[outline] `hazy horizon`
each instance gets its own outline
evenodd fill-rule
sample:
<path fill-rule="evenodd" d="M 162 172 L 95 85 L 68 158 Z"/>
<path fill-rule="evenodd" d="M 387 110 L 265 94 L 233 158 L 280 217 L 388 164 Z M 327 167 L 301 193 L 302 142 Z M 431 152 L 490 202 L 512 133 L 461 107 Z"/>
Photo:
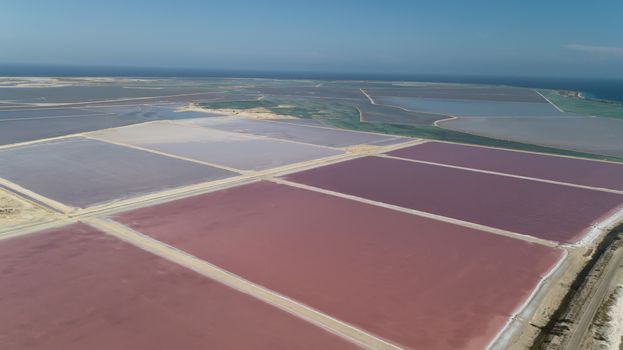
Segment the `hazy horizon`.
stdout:
<path fill-rule="evenodd" d="M 577 77 L 623 77 L 623 44 L 621 40 L 623 3 L 609 0 L 595 5 L 559 1 L 543 2 L 500 3 L 496 1 L 431 3 L 419 1 L 397 1 L 390 3 L 370 1 L 354 1 L 299 3 L 272 0 L 260 3 L 240 0 L 217 4 L 190 0 L 182 5 L 159 1 L 125 3 L 120 1 L 98 2 L 61 0 L 56 2 L 28 1 L 7 1 L 0 12 L 0 46 L 4 50 L 0 62 L 4 64 L 92 67 L 246 71 L 353 73 L 424 75 L 459 75 Z"/>

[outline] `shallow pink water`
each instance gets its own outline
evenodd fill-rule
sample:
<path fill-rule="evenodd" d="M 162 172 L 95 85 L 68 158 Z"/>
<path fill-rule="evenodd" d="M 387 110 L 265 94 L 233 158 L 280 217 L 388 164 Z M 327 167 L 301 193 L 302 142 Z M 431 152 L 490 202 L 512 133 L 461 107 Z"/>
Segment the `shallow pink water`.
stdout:
<path fill-rule="evenodd" d="M 156 349 L 160 350 L 181 349 L 351 349 L 356 347 L 323 330 L 271 306 L 177 265 L 134 247 L 83 224 L 77 224 L 45 232 L 0 241 L 0 349 L 56 349 L 61 350 L 108 349 Z"/>
<path fill-rule="evenodd" d="M 426 161 L 491 171 L 583 185 L 619 190 L 623 190 L 623 164 L 611 163 L 552 156 L 464 145 L 436 142 L 429 142 L 389 152 L 388 155 L 410 159 Z"/>
<path fill-rule="evenodd" d="M 130 227 L 286 296 L 394 343 L 411 348 L 436 349 L 483 348 L 501 328 L 515 308 L 521 303 L 560 256 L 559 250 L 344 199 L 273 183 L 260 182 L 123 213 L 113 218 Z"/>
<path fill-rule="evenodd" d="M 623 204 L 623 195 L 521 179 L 379 157 L 365 157 L 288 175 L 286 179 L 304 184 L 417 210 L 560 242 L 576 242 L 594 222 Z"/>

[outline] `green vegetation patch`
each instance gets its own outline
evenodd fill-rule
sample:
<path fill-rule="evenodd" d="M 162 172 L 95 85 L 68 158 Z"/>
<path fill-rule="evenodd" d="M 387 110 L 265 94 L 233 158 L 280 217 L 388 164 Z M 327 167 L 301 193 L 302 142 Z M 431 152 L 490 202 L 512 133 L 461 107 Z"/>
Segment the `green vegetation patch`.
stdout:
<path fill-rule="evenodd" d="M 309 98 L 285 97 L 283 98 L 276 98 L 256 100 L 232 101 L 221 101 L 205 103 L 201 103 L 199 106 L 210 109 L 236 109 L 245 110 L 259 108 L 263 108 L 277 115 L 286 115 L 306 119 L 317 119 L 322 120 L 326 118 L 342 118 L 346 117 L 353 112 L 353 108 L 329 99 L 325 100 L 319 100 Z"/>
<path fill-rule="evenodd" d="M 200 106 L 211 109 L 242 109 L 264 108 L 275 114 L 293 116 L 305 119 L 314 119 L 335 127 L 346 129 L 382 133 L 428 139 L 439 140 L 496 147 L 537 152 L 622 162 L 620 158 L 605 156 L 541 146 L 501 140 L 440 128 L 433 125 L 407 125 L 360 122 L 358 110 L 354 106 L 340 100 L 324 99 L 316 99 L 300 97 L 281 97 L 276 98 L 247 101 L 227 101 L 204 103 Z"/>
<path fill-rule="evenodd" d="M 540 93 L 542 94 L 553 103 L 566 112 L 601 117 L 623 119 L 623 104 L 612 101 L 606 101 L 577 98 L 573 93 L 567 92 L 562 92 L 551 90 L 541 90 Z"/>
<path fill-rule="evenodd" d="M 554 154 L 604 160 L 609 160 L 623 162 L 620 158 L 566 150 L 549 147 L 527 144 L 484 137 L 441 128 L 433 125 L 402 125 L 378 123 L 360 123 L 358 113 L 356 110 L 347 118 L 331 118 L 322 120 L 326 123 L 341 128 L 363 131 L 383 133 L 421 138 L 472 144 L 528 151 Z"/>

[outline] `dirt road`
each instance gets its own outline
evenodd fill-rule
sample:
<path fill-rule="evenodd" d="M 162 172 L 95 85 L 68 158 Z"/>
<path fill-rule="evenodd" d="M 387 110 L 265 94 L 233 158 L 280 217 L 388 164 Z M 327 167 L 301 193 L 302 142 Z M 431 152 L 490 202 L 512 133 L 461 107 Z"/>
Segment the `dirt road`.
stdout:
<path fill-rule="evenodd" d="M 583 345 L 586 338 L 589 334 L 590 327 L 597 311 L 605 298 L 607 298 L 609 293 L 611 284 L 616 276 L 618 268 L 623 261 L 623 249 L 618 249 L 605 268 L 596 285 L 590 299 L 585 303 L 579 319 L 575 322 L 565 343 L 563 348 L 569 350 L 579 350 L 584 349 Z"/>

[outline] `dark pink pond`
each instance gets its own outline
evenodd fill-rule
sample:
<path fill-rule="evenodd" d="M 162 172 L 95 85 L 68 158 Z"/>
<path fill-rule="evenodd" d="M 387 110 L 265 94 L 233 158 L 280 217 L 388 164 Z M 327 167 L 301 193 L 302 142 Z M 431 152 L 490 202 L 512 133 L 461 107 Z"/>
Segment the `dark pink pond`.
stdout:
<path fill-rule="evenodd" d="M 153 349 L 158 350 L 189 349 L 354 349 L 355 346 L 313 325 L 247 295 L 233 290 L 219 283 L 109 236 L 83 224 L 76 224 L 66 227 L 0 241 L 0 339 L 0 349 L 61 349 L 66 350 Z"/>
<path fill-rule="evenodd" d="M 563 242 L 575 242 L 597 221 L 615 210 L 623 204 L 623 195 L 566 186 L 431 165 L 378 157 L 366 157 L 287 175 L 286 179 L 296 182 L 399 206 L 529 235 L 545 239 Z"/>
<path fill-rule="evenodd" d="M 341 198 L 267 182 L 260 182 L 118 214 L 114 219 L 132 228 L 322 312 L 401 346 L 427 349 L 484 348 L 560 256 L 559 250 L 529 243 Z"/>
<path fill-rule="evenodd" d="M 438 142 L 428 142 L 423 144 L 392 151 L 387 154 L 398 157 L 445 164 L 524 176 L 601 188 L 605 188 L 623 191 L 623 164 L 611 163 L 522 152 Z"/>

